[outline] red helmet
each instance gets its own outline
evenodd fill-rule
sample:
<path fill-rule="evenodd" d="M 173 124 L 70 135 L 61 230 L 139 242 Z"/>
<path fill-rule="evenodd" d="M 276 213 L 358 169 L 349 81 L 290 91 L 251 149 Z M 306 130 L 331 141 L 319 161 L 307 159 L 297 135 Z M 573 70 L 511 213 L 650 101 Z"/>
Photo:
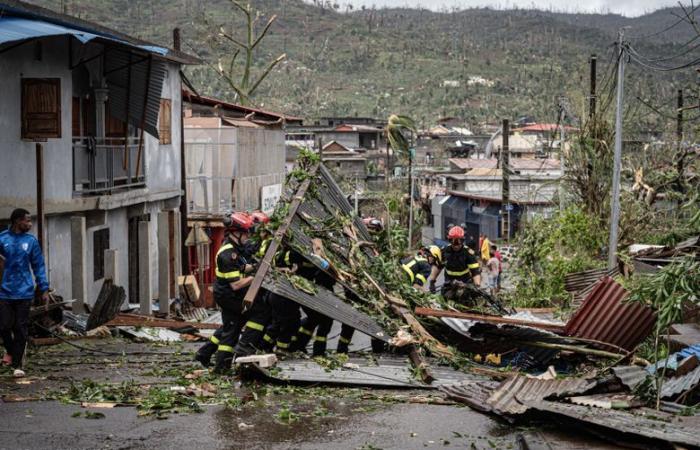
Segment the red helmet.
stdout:
<path fill-rule="evenodd" d="M 268 215 L 261 211 L 253 211 L 250 215 L 252 218 L 255 224 L 266 224 L 270 222 L 270 218 Z"/>
<path fill-rule="evenodd" d="M 460 239 L 464 239 L 465 233 L 463 228 L 459 226 L 453 226 L 453 227 L 449 229 L 448 234 L 447 236 L 448 240 Z"/>
<path fill-rule="evenodd" d="M 224 227 L 229 231 L 250 231 L 254 225 L 254 221 L 252 217 L 246 213 L 242 212 L 235 212 L 228 215 L 226 215 L 223 220 Z"/>

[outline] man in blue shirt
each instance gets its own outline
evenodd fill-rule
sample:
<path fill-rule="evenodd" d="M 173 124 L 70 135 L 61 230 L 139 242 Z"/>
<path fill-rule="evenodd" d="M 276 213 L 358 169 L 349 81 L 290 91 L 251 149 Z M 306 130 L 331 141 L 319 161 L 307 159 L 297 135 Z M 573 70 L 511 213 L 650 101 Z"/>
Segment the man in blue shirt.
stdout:
<path fill-rule="evenodd" d="M 44 260 L 38 240 L 28 232 L 32 229 L 31 215 L 27 210 L 19 208 L 14 210 L 11 215 L 11 224 L 9 229 L 0 233 L 0 255 L 4 260 L 4 270 L 0 287 L 0 334 L 7 352 L 2 363 L 13 365 L 15 377 L 23 377 L 22 363 L 28 336 L 29 315 L 31 304 L 35 294 L 35 285 L 37 285 L 45 304 L 48 300 L 48 283 L 46 275 Z"/>

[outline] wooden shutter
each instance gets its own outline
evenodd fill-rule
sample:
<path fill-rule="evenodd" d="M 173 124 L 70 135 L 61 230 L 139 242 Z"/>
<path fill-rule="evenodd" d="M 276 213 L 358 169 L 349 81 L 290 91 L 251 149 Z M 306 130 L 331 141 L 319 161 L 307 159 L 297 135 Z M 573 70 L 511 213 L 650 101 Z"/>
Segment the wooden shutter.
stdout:
<path fill-rule="evenodd" d="M 172 144 L 171 133 L 172 123 L 171 100 L 169 99 L 161 99 L 160 102 L 159 125 L 159 136 L 160 144 Z"/>
<path fill-rule="evenodd" d="M 111 138 L 124 138 L 127 133 L 127 128 L 126 123 L 115 117 L 110 113 L 109 100 L 105 104 L 105 136 Z"/>
<path fill-rule="evenodd" d="M 22 78 L 21 83 L 21 139 L 36 139 L 61 138 L 61 91 L 60 78 Z"/>

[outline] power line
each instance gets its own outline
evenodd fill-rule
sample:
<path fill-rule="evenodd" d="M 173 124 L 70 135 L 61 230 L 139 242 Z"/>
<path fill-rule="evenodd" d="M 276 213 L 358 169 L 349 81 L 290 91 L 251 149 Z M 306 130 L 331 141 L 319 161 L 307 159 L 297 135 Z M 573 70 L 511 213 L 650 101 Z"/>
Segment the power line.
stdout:
<path fill-rule="evenodd" d="M 646 39 L 660 35 L 666 33 L 680 24 L 684 22 L 687 22 L 689 17 L 693 15 L 700 7 L 700 3 L 699 5 L 694 7 L 687 15 L 686 17 L 682 17 L 672 24 L 664 29 L 663 30 L 646 35 L 636 36 L 631 36 L 630 39 Z"/>

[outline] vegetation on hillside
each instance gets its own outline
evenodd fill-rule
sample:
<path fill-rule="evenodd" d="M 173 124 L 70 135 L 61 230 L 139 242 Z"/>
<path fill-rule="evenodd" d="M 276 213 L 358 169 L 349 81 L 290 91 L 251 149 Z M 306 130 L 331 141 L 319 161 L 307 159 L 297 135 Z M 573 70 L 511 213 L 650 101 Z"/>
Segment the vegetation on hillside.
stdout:
<path fill-rule="evenodd" d="M 599 54 L 599 84 L 601 97 L 609 96 L 615 25 L 623 22 L 640 36 L 664 28 L 672 17 L 668 10 L 633 19 L 612 15 L 589 16 L 522 10 L 473 9 L 441 13 L 418 9 L 347 9 L 316 5 L 298 0 L 258 0 L 251 3 L 262 14 L 254 31 L 259 34 L 273 16 L 277 16 L 264 41 L 254 50 L 254 72 L 260 73 L 281 54 L 288 55 L 259 87 L 255 100 L 258 105 L 307 117 L 338 115 L 387 117 L 391 113 L 410 115 L 421 128 L 432 124 L 441 116 L 459 116 L 472 126 L 506 117 L 534 116 L 540 121 L 557 122 L 557 97 L 566 96 L 577 116 L 585 115 L 589 54 Z M 215 44 L 211 38 L 224 23 L 231 30 L 246 30 L 245 16 L 234 14 L 229 0 L 198 1 L 130 0 L 34 0 L 40 4 L 86 18 L 143 38 L 170 46 L 172 29 L 179 26 L 183 30 L 184 49 L 202 55 L 211 64 L 187 68 L 186 73 L 202 93 L 233 100 L 236 94 L 214 69 L 218 61 L 231 58 L 231 48 Z M 694 73 L 658 74 L 632 67 L 628 72 L 628 108 L 626 125 L 635 130 L 664 127 L 666 121 L 651 113 L 648 105 L 671 112 L 677 87 L 694 86 Z M 689 36 L 682 27 L 675 28 L 672 42 L 658 36 L 634 41 L 640 51 L 653 56 L 675 54 Z"/>

